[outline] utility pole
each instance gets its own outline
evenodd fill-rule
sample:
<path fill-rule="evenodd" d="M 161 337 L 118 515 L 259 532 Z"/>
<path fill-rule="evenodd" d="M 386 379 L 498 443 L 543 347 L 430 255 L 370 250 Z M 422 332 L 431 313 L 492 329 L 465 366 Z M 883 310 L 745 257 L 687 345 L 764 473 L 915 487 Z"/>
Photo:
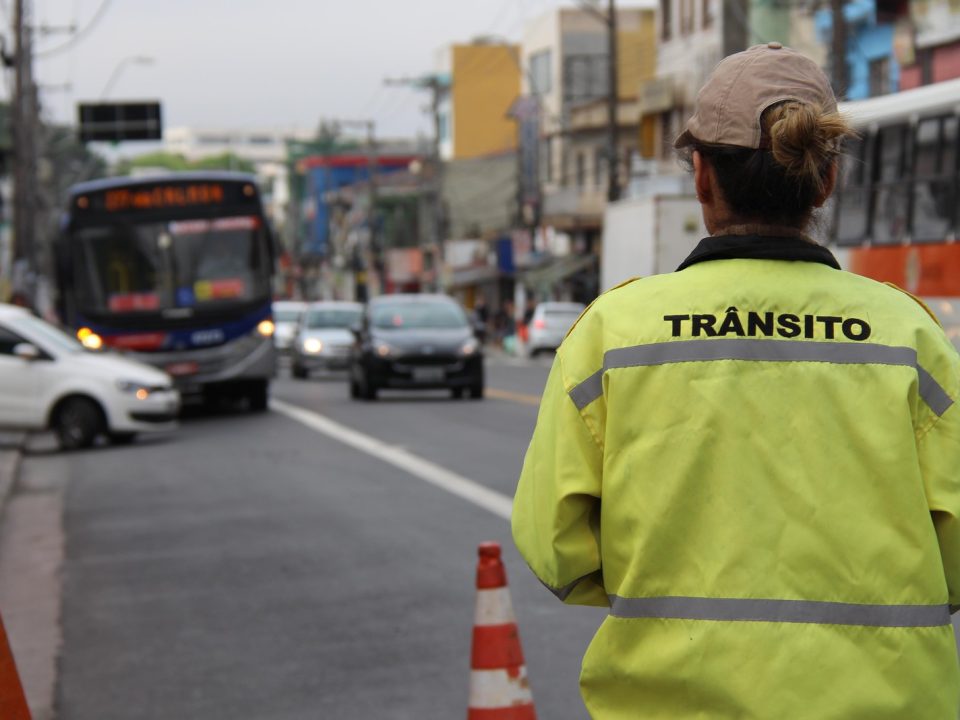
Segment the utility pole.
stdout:
<path fill-rule="evenodd" d="M 385 79 L 385 85 L 403 85 L 428 90 L 431 94 L 431 110 L 434 129 L 430 163 L 432 170 L 429 192 L 432 211 L 431 245 L 435 253 L 435 261 L 434 265 L 436 289 L 441 292 L 445 290 L 444 265 L 444 241 L 445 229 L 442 192 L 443 183 L 442 174 L 443 170 L 440 151 L 441 137 L 441 125 L 440 106 L 443 94 L 447 90 L 448 84 L 441 76 L 429 75 L 418 78 L 409 78 Z"/>
<path fill-rule="evenodd" d="M 607 107 L 608 183 L 608 201 L 617 201 L 620 197 L 619 158 L 618 137 L 618 107 L 619 103 L 618 82 L 618 67 L 617 18 L 615 4 L 615 0 L 608 0 L 608 6 L 606 18 L 608 34 L 608 61 L 607 65 L 608 85 Z"/>
<path fill-rule="evenodd" d="M 598 0 L 580 0 L 579 7 L 606 25 L 608 38 L 607 71 L 607 142 L 608 182 L 607 197 L 608 201 L 615 201 L 620 199 L 621 192 L 619 170 L 618 113 L 619 100 L 618 75 L 618 66 L 617 17 L 615 0 L 607 0 L 607 9 L 605 13 L 597 9 Z"/>
<path fill-rule="evenodd" d="M 834 92 L 839 100 L 845 97 L 848 89 L 846 50 L 847 31 L 844 13 L 844 0 L 831 0 L 832 16 L 832 76 Z"/>
<path fill-rule="evenodd" d="M 32 57 L 32 35 L 30 20 L 29 0 L 15 0 L 14 15 L 15 55 L 15 83 L 12 107 L 14 197 L 13 204 L 14 254 L 16 291 L 27 294 L 30 300 L 34 301 L 36 262 L 37 163 L 36 152 L 38 114 L 37 89 L 33 78 Z"/>

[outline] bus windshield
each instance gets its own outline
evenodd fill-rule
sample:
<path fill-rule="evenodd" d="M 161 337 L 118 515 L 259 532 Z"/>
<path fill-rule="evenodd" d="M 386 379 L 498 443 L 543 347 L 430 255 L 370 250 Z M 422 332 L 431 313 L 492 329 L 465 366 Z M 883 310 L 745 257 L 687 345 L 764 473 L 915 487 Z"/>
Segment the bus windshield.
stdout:
<path fill-rule="evenodd" d="M 269 297 L 269 260 L 266 235 L 258 218 L 242 216 L 207 220 L 130 223 L 83 227 L 76 231 L 74 239 L 77 254 L 76 283 L 79 307 L 89 312 L 117 314 L 162 311 L 171 309 L 215 307 Z"/>

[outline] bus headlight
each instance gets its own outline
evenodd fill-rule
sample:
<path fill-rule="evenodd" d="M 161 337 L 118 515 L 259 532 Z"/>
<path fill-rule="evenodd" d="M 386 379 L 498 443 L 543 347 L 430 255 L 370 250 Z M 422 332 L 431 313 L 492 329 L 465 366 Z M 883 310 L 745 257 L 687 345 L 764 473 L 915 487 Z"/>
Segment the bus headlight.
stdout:
<path fill-rule="evenodd" d="M 258 324 L 257 330 L 262 336 L 267 338 L 272 337 L 275 331 L 275 325 L 273 321 L 268 319 L 265 319 Z"/>
<path fill-rule="evenodd" d="M 100 350 L 103 346 L 103 339 L 89 328 L 81 327 L 76 334 L 78 339 L 85 348 L 92 350 Z"/>

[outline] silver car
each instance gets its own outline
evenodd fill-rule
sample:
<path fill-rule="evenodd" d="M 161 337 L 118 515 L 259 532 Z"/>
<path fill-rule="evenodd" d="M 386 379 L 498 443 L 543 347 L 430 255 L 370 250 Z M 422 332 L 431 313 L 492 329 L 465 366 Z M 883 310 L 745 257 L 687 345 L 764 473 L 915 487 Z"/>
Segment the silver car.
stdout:
<path fill-rule="evenodd" d="M 328 370 L 345 369 L 349 366 L 351 351 L 355 338 L 350 328 L 360 323 L 363 310 L 363 304 L 351 302 L 325 301 L 311 303 L 302 314 L 292 349 L 292 373 L 295 378 L 306 379 L 313 370 Z"/>
<path fill-rule="evenodd" d="M 528 344 L 530 356 L 535 356 L 542 351 L 555 350 L 561 343 L 569 329 L 578 318 L 585 308 L 584 304 L 569 302 L 560 302 L 548 301 L 539 303 L 536 307 L 530 323 Z"/>

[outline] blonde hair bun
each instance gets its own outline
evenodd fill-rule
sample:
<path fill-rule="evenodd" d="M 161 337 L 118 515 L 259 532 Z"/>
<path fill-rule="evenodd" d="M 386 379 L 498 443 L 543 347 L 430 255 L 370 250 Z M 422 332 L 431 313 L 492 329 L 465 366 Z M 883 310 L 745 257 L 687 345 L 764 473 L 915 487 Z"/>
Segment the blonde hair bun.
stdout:
<path fill-rule="evenodd" d="M 811 183 L 821 192 L 823 187 L 825 165 L 839 154 L 841 138 L 855 134 L 848 123 L 836 112 L 824 113 L 819 107 L 795 101 L 787 101 L 773 106 L 765 111 L 763 118 L 764 129 L 769 138 L 771 151 L 774 161 L 786 169 L 788 174 Z"/>

